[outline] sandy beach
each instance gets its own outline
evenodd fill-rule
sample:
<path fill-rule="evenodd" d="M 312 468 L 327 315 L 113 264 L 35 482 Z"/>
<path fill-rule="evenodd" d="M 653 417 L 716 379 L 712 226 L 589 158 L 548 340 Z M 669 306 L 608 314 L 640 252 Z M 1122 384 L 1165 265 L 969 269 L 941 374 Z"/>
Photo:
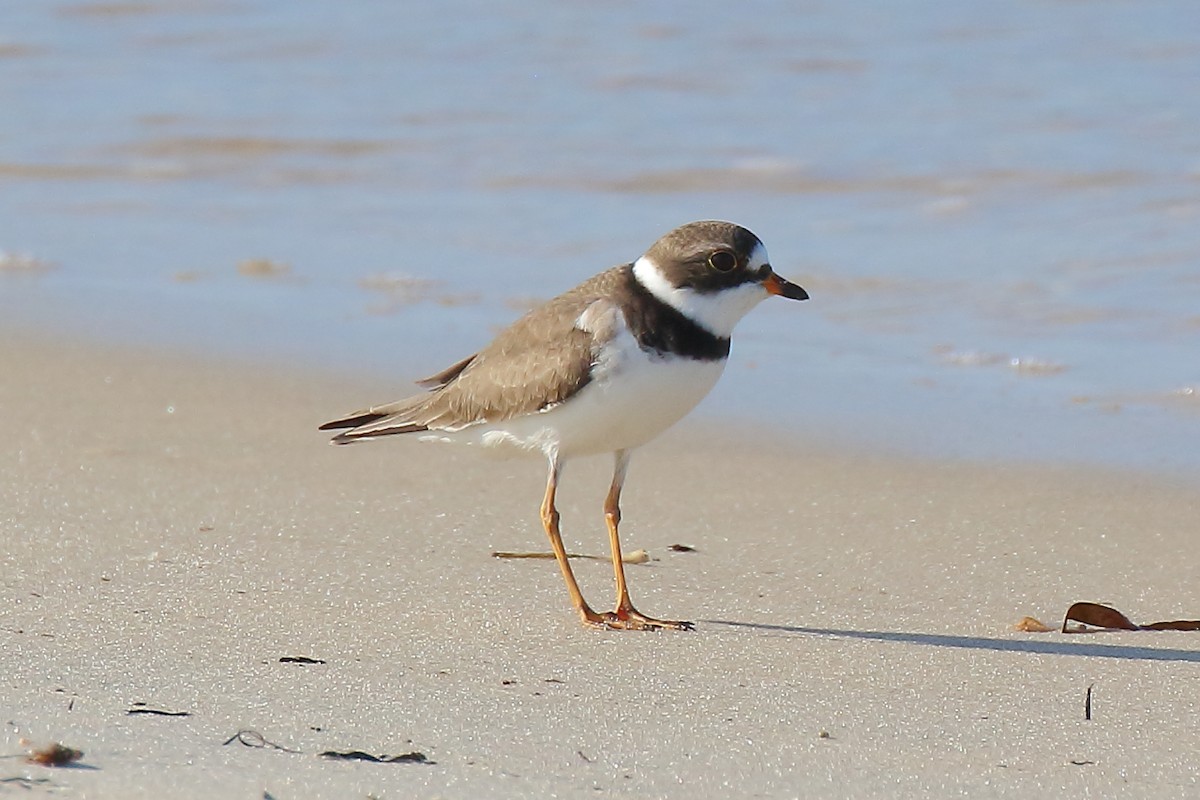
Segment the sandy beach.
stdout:
<path fill-rule="evenodd" d="M 1196 80 L 1200 3 L 896 3 L 626 4 L 284 3 L 55 0 L 5 4 L 0 61 L 7 68 L 0 137 L 0 798 L 358 798 L 1147 798 L 1200 798 L 1200 632 L 1058 633 L 1073 602 L 1106 603 L 1138 623 L 1200 619 L 1200 169 Z M 538 517 L 545 467 L 402 438 L 333 448 L 318 424 L 415 390 L 412 382 L 472 352 L 530 307 L 640 254 L 667 231 L 695 219 L 731 219 L 762 237 L 776 272 L 812 293 L 807 303 L 765 302 L 739 325 L 726 375 L 693 416 L 635 455 L 622 499 L 624 548 L 650 557 L 627 570 L 634 603 L 649 616 L 695 621 L 694 632 L 624 633 L 582 628 L 553 561 L 493 558 L 492 553 L 549 550 Z M 602 508 L 611 462 L 571 461 L 558 497 L 567 547 L 588 600 L 606 610 L 614 592 Z M 28 762 L 57 742 L 61 767 Z M 1016 629 L 1029 616 L 1049 630 Z"/>
<path fill-rule="evenodd" d="M 913 461 L 817 448 L 700 415 L 637 454 L 625 496 L 624 542 L 655 559 L 628 570 L 635 601 L 649 614 L 696 620 L 695 632 L 646 634 L 591 631 L 577 624 L 552 561 L 498 561 L 491 552 L 546 549 L 537 516 L 544 470 L 538 461 L 492 461 L 460 449 L 400 440 L 333 449 L 315 427 L 335 415 L 407 391 L 406 380 L 272 373 L 261 368 L 7 334 L 0 364 L 2 576 L 0 583 L 0 796 L 93 798 L 852 797 L 1194 797 L 1200 789 L 1200 633 L 1018 633 L 1012 625 L 1028 614 L 1056 628 L 1072 601 L 1106 601 L 1139 622 L 1200 617 L 1200 582 L 1193 553 L 1200 508 L 1195 486 L 1163 478 L 1066 468 Z M 609 463 L 572 462 L 559 500 L 569 549 L 603 556 L 606 545 L 600 509 Z M 66 744 L 85 753 L 77 764 L 57 768 L 24 763 L 25 742 Z M 604 560 L 576 565 L 585 592 L 600 607 L 609 604 L 611 573 Z M 415 756 L 398 763 L 332 760 L 326 751 Z"/>

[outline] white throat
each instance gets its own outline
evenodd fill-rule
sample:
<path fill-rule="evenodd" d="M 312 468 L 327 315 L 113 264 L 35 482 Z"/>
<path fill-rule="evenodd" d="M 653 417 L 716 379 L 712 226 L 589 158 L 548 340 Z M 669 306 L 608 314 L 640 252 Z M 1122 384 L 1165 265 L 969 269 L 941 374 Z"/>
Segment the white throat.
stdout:
<path fill-rule="evenodd" d="M 717 336 L 729 339 L 736 324 L 754 307 L 769 296 L 764 286 L 756 281 L 710 293 L 702 293 L 687 287 L 677 287 L 672 285 L 655 262 L 644 255 L 633 263 L 633 273 L 636 280 L 658 299 L 681 312 L 686 317 Z M 761 246 L 753 252 L 749 265 L 752 270 L 768 263 L 767 255 Z"/>

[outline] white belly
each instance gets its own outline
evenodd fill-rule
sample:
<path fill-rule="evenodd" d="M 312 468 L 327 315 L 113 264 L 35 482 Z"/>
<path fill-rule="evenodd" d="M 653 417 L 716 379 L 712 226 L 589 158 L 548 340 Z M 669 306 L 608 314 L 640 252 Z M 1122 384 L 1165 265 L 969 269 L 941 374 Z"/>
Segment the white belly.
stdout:
<path fill-rule="evenodd" d="M 665 361 L 652 361 L 640 354 L 625 371 L 592 382 L 566 403 L 535 416 L 524 418 L 513 432 L 520 440 L 532 436 L 533 442 L 545 449 L 543 442 L 554 442 L 561 456 L 587 455 L 637 447 L 656 437 L 691 411 L 711 390 L 723 371 L 725 360 L 704 362 L 678 358 Z"/>
<path fill-rule="evenodd" d="M 427 437 L 482 444 L 486 447 L 516 448 L 549 454 L 556 451 L 562 457 L 603 453 L 635 448 L 654 438 L 686 415 L 707 395 L 723 372 L 725 360 L 703 361 L 674 357 L 666 359 L 653 358 L 639 348 L 629 333 L 623 332 L 606 349 L 595 367 L 592 381 L 565 402 L 544 411 L 499 423 L 475 426 L 447 436 Z"/>

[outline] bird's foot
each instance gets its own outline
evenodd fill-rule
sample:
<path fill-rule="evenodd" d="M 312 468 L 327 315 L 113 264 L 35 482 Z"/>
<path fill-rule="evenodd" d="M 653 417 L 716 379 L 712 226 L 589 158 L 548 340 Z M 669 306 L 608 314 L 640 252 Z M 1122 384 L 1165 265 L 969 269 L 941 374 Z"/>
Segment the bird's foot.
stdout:
<path fill-rule="evenodd" d="M 666 629 L 687 631 L 694 630 L 693 623 L 685 621 L 663 620 L 652 618 L 644 615 L 632 608 L 625 609 L 619 608 L 614 611 L 599 613 L 588 610 L 582 616 L 584 624 L 611 630 L 627 630 L 654 631 Z"/>

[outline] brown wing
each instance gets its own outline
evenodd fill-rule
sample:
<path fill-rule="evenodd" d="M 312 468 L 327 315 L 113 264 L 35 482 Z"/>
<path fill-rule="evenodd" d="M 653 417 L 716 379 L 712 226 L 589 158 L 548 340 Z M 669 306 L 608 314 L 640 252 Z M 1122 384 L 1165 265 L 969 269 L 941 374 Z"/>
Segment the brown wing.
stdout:
<path fill-rule="evenodd" d="M 587 384 L 597 347 L 610 332 L 583 330 L 576 323 L 582 313 L 617 287 L 629 269 L 629 265 L 613 268 L 536 308 L 499 334 L 494 341 L 480 352 L 419 383 L 433 387 L 429 393 L 360 411 L 321 426 L 321 430 L 350 429 L 333 438 L 334 443 L 347 443 L 358 439 L 433 429 L 455 431 L 475 424 L 496 422 L 538 411 L 564 401 Z"/>
<path fill-rule="evenodd" d="M 454 379 L 468 366 L 474 361 L 478 354 L 473 354 L 440 372 L 432 376 L 416 381 L 417 385 L 421 386 L 430 390 L 438 389 L 443 387 Z"/>

